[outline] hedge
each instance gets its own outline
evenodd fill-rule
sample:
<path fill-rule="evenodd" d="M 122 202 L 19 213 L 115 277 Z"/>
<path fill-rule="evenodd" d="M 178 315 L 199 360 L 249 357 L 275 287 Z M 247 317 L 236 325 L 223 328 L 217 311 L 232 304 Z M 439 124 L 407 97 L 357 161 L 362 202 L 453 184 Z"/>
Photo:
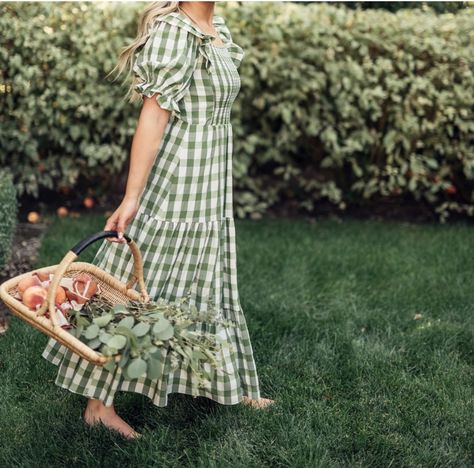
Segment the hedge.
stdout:
<path fill-rule="evenodd" d="M 366 1 L 360 2 L 356 1 L 348 2 L 344 2 L 344 5 L 348 8 L 371 9 L 382 9 L 393 12 L 403 9 L 407 9 L 414 8 L 419 9 L 430 8 L 438 13 L 446 13 L 450 12 L 453 13 L 465 8 L 469 8 L 469 1 L 440 1 L 436 2 L 416 1 L 397 1 L 393 2 L 381 1 Z"/>
<path fill-rule="evenodd" d="M 8 171 L 2 170 L 0 173 L 0 271 L 7 263 L 11 256 L 11 246 L 14 233 L 16 227 L 18 210 L 15 187 L 14 187 L 12 174 Z"/>
<path fill-rule="evenodd" d="M 228 3 L 216 5 L 216 13 L 224 15 L 236 41 L 247 51 L 241 69 L 242 88 L 233 109 L 234 147 L 234 202 L 237 216 L 257 215 L 284 204 L 302 212 L 313 212 L 323 200 L 340 209 L 390 199 L 424 203 L 444 221 L 453 210 L 474 216 L 474 28 L 474 10 L 468 7 L 456 14 L 437 14 L 431 9 L 390 12 L 378 10 L 359 11 L 324 3 L 302 4 L 287 2 Z M 137 16 L 144 4 L 95 5 L 90 3 L 30 4 L 7 3 L 0 6 L 0 61 L 1 65 L 0 96 L 4 104 L 0 113 L 0 165 L 11 165 L 19 193 L 38 195 L 38 188 L 99 186 L 106 192 L 114 174 L 124 174 L 140 105 L 123 102 L 125 87 L 104 77 L 113 68 L 119 49 L 135 35 Z"/>

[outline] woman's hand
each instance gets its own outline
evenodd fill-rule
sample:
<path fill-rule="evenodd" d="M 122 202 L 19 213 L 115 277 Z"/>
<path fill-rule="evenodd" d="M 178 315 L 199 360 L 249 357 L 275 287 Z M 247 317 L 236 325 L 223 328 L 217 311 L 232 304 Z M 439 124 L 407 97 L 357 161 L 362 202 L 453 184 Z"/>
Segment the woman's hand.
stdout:
<path fill-rule="evenodd" d="M 139 199 L 134 197 L 125 197 L 119 206 L 109 218 L 108 218 L 103 231 L 114 230 L 118 231 L 119 238 L 108 237 L 107 240 L 111 242 L 122 243 L 126 243 L 123 233 L 128 225 L 135 216 L 139 207 Z"/>

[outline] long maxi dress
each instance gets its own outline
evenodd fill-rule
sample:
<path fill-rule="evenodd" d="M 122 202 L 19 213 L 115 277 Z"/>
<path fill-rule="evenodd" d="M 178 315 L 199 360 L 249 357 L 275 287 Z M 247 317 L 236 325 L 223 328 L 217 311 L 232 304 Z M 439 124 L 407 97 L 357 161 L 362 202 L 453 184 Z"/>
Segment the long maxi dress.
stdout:
<path fill-rule="evenodd" d="M 221 317 L 232 320 L 238 326 L 219 329 L 219 334 L 232 344 L 221 353 L 225 372 L 216 372 L 210 388 L 200 388 L 198 394 L 222 404 L 238 404 L 243 397 L 260 398 L 259 383 L 249 333 L 239 297 L 237 281 L 235 232 L 232 201 L 232 169 L 233 135 L 230 120 L 231 107 L 241 87 L 238 68 L 244 55 L 243 49 L 233 41 L 224 19 L 215 14 L 213 23 L 225 46 L 212 44 L 213 36 L 202 32 L 184 13 L 174 11 L 157 19 L 146 42 L 137 52 L 133 70 L 141 80 L 135 89 L 148 98 L 158 92 L 157 101 L 162 108 L 172 112 L 141 199 L 137 214 L 125 231 L 138 245 L 143 257 L 145 285 L 152 301 L 161 298 L 171 301 L 190 293 L 190 303 L 205 312 L 211 303 Z M 59 367 L 55 384 L 78 394 L 103 401 L 106 406 L 112 405 L 116 391 L 136 392 L 148 396 L 156 406 L 167 406 L 169 393 L 192 394 L 192 376 L 188 368 L 180 367 L 160 379 L 152 380 L 143 377 L 131 380 L 125 379 L 120 368 L 113 372 L 92 364 L 50 338 L 41 356 Z M 103 240 L 92 262 L 125 283 L 131 276 L 133 263 L 128 246 Z M 201 328 L 216 331 L 209 323 Z"/>

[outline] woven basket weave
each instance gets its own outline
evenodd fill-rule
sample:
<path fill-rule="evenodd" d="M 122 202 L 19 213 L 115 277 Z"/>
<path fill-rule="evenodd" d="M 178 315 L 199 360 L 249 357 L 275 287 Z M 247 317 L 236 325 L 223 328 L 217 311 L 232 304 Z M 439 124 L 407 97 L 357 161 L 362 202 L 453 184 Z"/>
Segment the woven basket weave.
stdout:
<path fill-rule="evenodd" d="M 134 262 L 132 276 L 127 283 L 123 283 L 105 271 L 90 263 L 74 261 L 80 253 L 93 243 L 104 238 L 118 237 L 118 231 L 100 231 L 77 243 L 72 249 L 68 251 L 59 264 L 36 269 L 35 272 L 53 273 L 53 277 L 49 286 L 47 298 L 37 311 L 31 310 L 16 298 L 18 283 L 24 278 L 30 276 L 32 272 L 21 274 L 0 284 L 0 298 L 13 314 L 62 344 L 93 364 L 102 365 L 111 359 L 117 362 L 120 358 L 119 354 L 112 356 L 105 356 L 97 352 L 75 337 L 60 326 L 56 317 L 54 300 L 58 286 L 63 277 L 74 277 L 81 273 L 87 273 L 100 287 L 102 296 L 114 304 L 126 304 L 129 299 L 149 302 L 149 297 L 144 284 L 142 258 L 137 245 L 131 238 L 123 234 L 132 253 Z M 138 282 L 140 293 L 131 288 Z M 43 314 L 49 309 L 49 318 Z"/>

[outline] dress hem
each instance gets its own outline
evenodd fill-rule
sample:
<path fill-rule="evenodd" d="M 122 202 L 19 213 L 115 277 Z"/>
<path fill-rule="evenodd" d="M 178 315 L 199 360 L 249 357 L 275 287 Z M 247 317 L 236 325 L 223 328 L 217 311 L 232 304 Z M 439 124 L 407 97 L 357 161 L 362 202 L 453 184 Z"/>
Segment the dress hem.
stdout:
<path fill-rule="evenodd" d="M 200 224 L 222 223 L 229 222 L 235 222 L 234 216 L 224 216 L 220 218 L 197 218 L 193 219 L 173 218 L 165 218 L 155 215 L 149 213 L 149 212 L 139 209 L 137 212 L 136 217 L 140 216 L 146 218 L 145 221 L 158 221 L 167 224 L 187 224 L 191 225 Z"/>
<path fill-rule="evenodd" d="M 175 391 L 167 392 L 165 396 L 165 403 L 163 404 L 156 403 L 153 398 L 141 392 L 121 389 L 116 391 L 119 392 L 133 393 L 145 396 L 153 405 L 162 408 L 169 406 L 168 396 L 172 394 L 178 394 L 190 396 L 194 398 L 200 397 L 209 399 L 221 405 L 228 406 L 234 406 L 242 402 L 245 397 L 253 399 L 255 398 L 251 394 L 242 392 L 239 396 L 239 400 L 232 403 L 226 403 L 219 401 L 218 397 L 212 397 L 204 395 L 195 395 L 189 392 L 183 391 Z M 55 384 L 59 387 L 67 390 L 75 394 L 80 395 L 90 400 L 92 396 L 71 389 L 69 386 L 59 383 L 55 379 Z M 60 366 L 61 360 L 57 362 L 43 354 L 41 355 L 45 360 L 58 367 Z M 111 404 L 107 404 L 108 400 L 98 399 L 107 407 L 113 406 L 114 402 L 114 397 L 110 403 Z M 259 399 L 260 395 L 256 398 Z"/>

